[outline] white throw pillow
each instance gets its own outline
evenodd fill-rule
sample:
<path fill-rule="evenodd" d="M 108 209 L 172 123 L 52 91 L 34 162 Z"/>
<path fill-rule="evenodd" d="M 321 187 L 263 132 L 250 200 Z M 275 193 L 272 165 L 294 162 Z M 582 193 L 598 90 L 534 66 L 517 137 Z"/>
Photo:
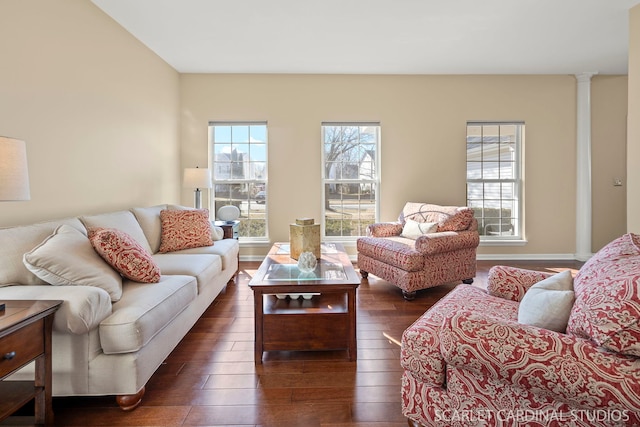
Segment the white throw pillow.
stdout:
<path fill-rule="evenodd" d="M 23 256 L 23 262 L 26 268 L 42 280 L 52 285 L 81 285 L 99 287 L 108 292 L 113 302 L 118 301 L 122 295 L 122 277 L 98 255 L 92 246 L 87 236 L 78 230 L 68 225 L 62 225 L 41 243 Z"/>
<path fill-rule="evenodd" d="M 221 227 L 213 225 L 213 221 L 211 227 L 212 236 L 212 239 L 215 241 L 222 240 L 224 237 L 224 231 Z"/>
<path fill-rule="evenodd" d="M 422 223 L 409 219 L 407 219 L 404 226 L 401 235 L 403 237 L 412 239 L 416 239 L 424 234 L 437 232 L 438 226 L 438 222 L 428 222 Z"/>
<path fill-rule="evenodd" d="M 519 305 L 518 316 L 518 322 L 558 332 L 565 332 L 575 297 L 573 289 L 573 280 L 570 270 L 565 270 L 533 285 L 525 294 Z"/>

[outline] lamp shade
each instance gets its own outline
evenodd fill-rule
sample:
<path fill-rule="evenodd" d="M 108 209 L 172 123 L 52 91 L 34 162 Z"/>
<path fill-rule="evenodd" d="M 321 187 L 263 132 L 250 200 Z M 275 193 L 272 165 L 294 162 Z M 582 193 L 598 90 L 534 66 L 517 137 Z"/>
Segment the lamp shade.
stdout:
<path fill-rule="evenodd" d="M 24 141 L 19 140 L 12 138 L 0 136 L 0 200 L 5 201 L 13 201 L 30 200 L 29 180 L 26 151 L 26 145 Z"/>
<path fill-rule="evenodd" d="M 211 171 L 206 168 L 185 168 L 184 172 L 183 181 L 183 186 L 186 188 L 212 188 L 212 178 Z"/>

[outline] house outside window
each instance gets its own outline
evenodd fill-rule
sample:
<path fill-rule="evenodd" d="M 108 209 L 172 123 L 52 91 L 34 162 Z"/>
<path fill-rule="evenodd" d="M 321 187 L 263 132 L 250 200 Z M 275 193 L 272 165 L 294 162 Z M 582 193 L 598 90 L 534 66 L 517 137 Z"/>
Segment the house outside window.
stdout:
<path fill-rule="evenodd" d="M 211 210 L 216 213 L 221 206 L 232 204 L 240 209 L 240 222 L 238 233 L 241 241 L 253 240 L 262 241 L 267 240 L 268 236 L 267 224 L 267 207 L 268 203 L 267 190 L 267 122 L 209 122 L 209 149 L 211 166 L 213 178 L 213 193 Z"/>
<path fill-rule="evenodd" d="M 377 221 L 379 209 L 378 205 L 379 169 L 380 124 L 376 122 L 356 122 L 354 123 L 322 123 L 323 159 L 323 221 L 322 225 L 324 236 L 329 240 L 354 240 L 359 236 L 365 235 L 367 226 Z"/>
<path fill-rule="evenodd" d="M 524 241 L 523 218 L 523 170 L 524 122 L 468 122 L 466 142 L 467 146 L 467 205 L 473 208 L 479 225 L 479 231 L 482 242 L 505 242 Z"/>

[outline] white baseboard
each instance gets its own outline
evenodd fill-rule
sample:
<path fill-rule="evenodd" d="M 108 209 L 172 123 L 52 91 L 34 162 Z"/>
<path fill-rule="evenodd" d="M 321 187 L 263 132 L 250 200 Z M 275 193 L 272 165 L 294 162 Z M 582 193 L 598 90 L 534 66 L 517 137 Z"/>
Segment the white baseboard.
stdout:
<path fill-rule="evenodd" d="M 532 260 L 544 260 L 567 261 L 573 261 L 577 259 L 575 254 L 477 254 L 477 260 L 512 260 L 517 261 Z M 240 261 L 250 261 L 261 262 L 264 258 L 264 256 L 258 255 L 240 255 Z M 350 259 L 355 262 L 357 255 L 350 255 Z"/>
<path fill-rule="evenodd" d="M 477 260 L 545 260 L 565 260 L 572 261 L 576 260 L 575 254 L 477 254 Z"/>

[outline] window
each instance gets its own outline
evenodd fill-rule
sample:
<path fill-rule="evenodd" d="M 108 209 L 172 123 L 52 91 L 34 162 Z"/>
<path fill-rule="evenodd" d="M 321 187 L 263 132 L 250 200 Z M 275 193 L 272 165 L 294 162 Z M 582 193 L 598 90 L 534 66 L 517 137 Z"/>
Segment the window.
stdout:
<path fill-rule="evenodd" d="M 251 122 L 247 123 L 227 122 L 209 122 L 210 151 L 213 176 L 213 209 L 215 213 L 223 205 L 232 204 L 238 207 L 241 211 L 239 230 L 239 238 L 244 239 L 264 240 L 268 237 L 266 216 L 268 200 L 267 193 L 267 122 Z"/>
<path fill-rule="evenodd" d="M 473 208 L 479 224 L 479 231 L 482 241 L 524 240 L 522 218 L 523 195 L 522 182 L 522 150 L 524 138 L 524 123 L 520 122 L 489 123 L 485 122 L 467 122 L 467 205 Z"/>
<path fill-rule="evenodd" d="M 323 193 L 324 198 L 323 219 L 324 236 L 328 237 L 343 238 L 353 238 L 364 235 L 367 225 L 377 221 L 378 215 L 379 153 L 380 129 L 379 123 L 322 123 L 323 156 Z"/>

